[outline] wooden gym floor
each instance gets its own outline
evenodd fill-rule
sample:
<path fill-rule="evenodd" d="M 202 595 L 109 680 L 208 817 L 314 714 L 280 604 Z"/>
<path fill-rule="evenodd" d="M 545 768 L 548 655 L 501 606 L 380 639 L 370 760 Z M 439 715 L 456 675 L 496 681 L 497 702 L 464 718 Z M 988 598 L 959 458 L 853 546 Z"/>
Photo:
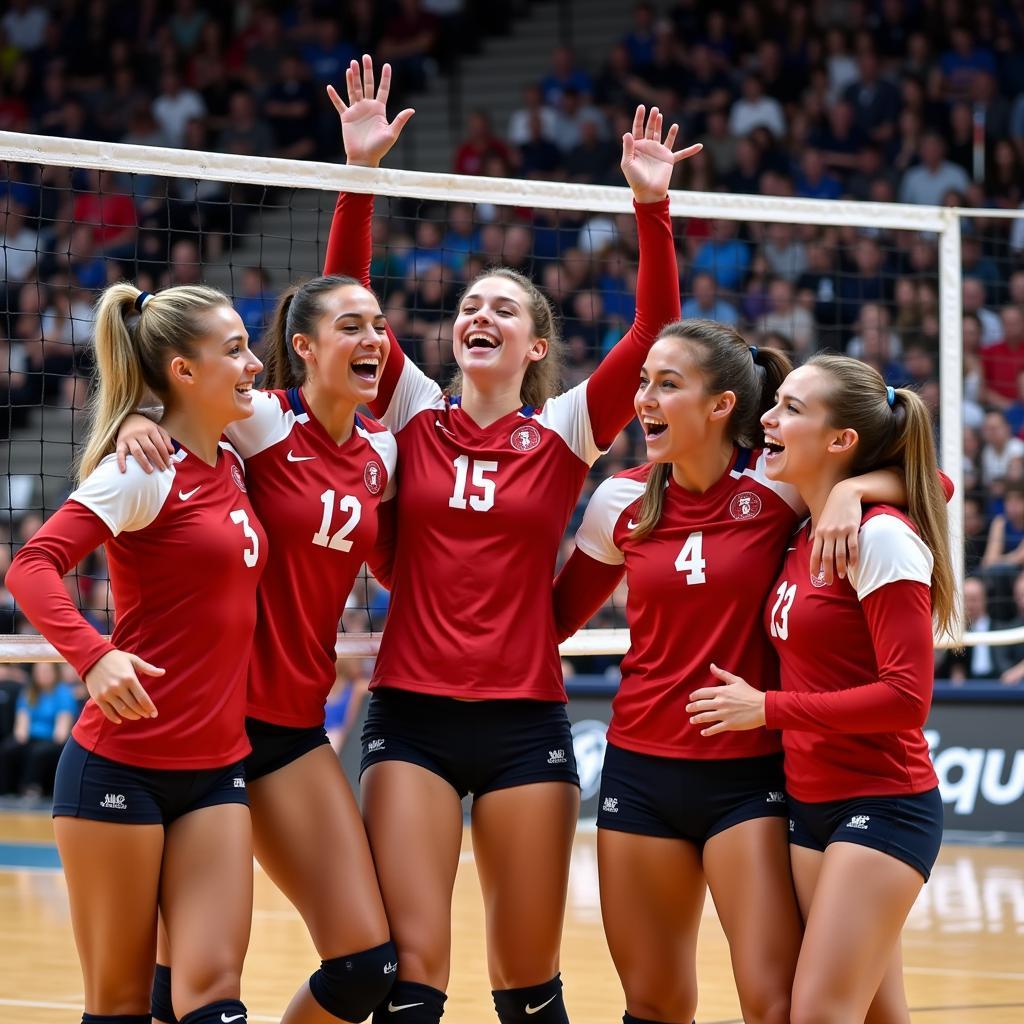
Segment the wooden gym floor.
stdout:
<path fill-rule="evenodd" d="M 907 985 L 914 1024 L 1020 1024 L 1024 1019 L 1024 847 L 945 845 L 930 882 L 909 919 L 903 940 Z M 64 881 L 57 865 L 48 815 L 0 812 L 0 1021 L 4 1024 L 65 1024 L 79 1018 L 82 994 L 68 916 Z M 574 852 L 562 961 L 567 1000 L 573 1024 L 615 1024 L 622 1019 L 623 999 L 602 937 L 597 892 L 597 867 L 593 833 L 580 832 Z M 251 1022 L 275 1022 L 297 985 L 309 974 L 317 959 L 299 918 L 263 874 L 257 871 L 253 933 L 242 986 Z M 494 1017 L 485 970 L 482 914 L 471 849 L 467 839 L 455 892 L 453 973 L 444 1024 L 492 1024 Z M 700 1024 L 731 1024 L 739 1019 L 725 941 L 709 899 L 699 951 Z"/>

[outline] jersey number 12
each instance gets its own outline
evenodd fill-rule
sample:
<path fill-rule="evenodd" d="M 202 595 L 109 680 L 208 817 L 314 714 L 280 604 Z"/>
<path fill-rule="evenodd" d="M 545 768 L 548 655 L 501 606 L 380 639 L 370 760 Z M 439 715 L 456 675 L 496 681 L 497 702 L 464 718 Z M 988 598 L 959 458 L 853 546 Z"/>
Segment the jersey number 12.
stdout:
<path fill-rule="evenodd" d="M 320 496 L 324 507 L 322 519 L 319 530 L 312 537 L 313 544 L 319 546 L 348 553 L 352 548 L 353 542 L 347 539 L 361 520 L 361 503 L 355 496 L 346 495 L 337 502 L 339 512 L 350 514 L 346 522 L 332 535 L 330 534 L 335 506 L 336 492 L 332 489 L 328 489 Z"/>

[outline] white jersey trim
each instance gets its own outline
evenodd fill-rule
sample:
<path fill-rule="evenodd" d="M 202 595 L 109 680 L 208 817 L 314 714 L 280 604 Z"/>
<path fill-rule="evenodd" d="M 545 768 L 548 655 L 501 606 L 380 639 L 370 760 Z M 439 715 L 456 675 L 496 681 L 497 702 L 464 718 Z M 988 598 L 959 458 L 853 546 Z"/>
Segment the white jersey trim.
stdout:
<path fill-rule="evenodd" d="M 382 460 L 389 482 L 394 478 L 398 455 L 397 442 L 393 434 L 388 430 L 372 432 L 356 426 L 356 430 L 359 436 L 363 438 Z"/>
<path fill-rule="evenodd" d="M 860 601 L 878 589 L 890 583 L 906 580 L 930 585 L 933 565 L 933 556 L 921 537 L 896 515 L 881 514 L 868 519 L 859 530 L 860 554 L 858 566 L 849 568 L 848 577 Z"/>
<path fill-rule="evenodd" d="M 156 519 L 174 486 L 176 465 L 187 454 L 182 450 L 171 457 L 171 467 L 168 471 L 146 474 L 132 456 L 127 456 L 127 471 L 121 475 L 115 454 L 107 455 L 68 498 L 84 506 L 101 519 L 114 536 L 143 529 Z"/>
<path fill-rule="evenodd" d="M 614 530 L 625 509 L 644 494 L 645 482 L 626 477 L 611 477 L 602 482 L 592 495 L 575 538 L 577 548 L 592 558 L 605 564 L 622 565 L 626 557 L 614 541 Z"/>
<path fill-rule="evenodd" d="M 539 423 L 558 434 L 577 457 L 590 467 L 605 452 L 598 447 L 594 439 L 587 398 L 587 381 L 583 381 L 568 391 L 547 401 L 535 417 Z"/>
<path fill-rule="evenodd" d="M 743 477 L 749 477 L 778 496 L 797 514 L 801 516 L 806 516 L 808 510 L 796 488 L 791 485 L 778 481 L 773 480 L 767 475 L 766 466 L 766 451 L 761 449 L 756 462 L 739 473 L 734 470 L 730 471 L 731 476 L 736 479 Z"/>
<path fill-rule="evenodd" d="M 245 419 L 233 421 L 225 428 L 225 435 L 236 448 L 242 459 L 249 458 L 271 447 L 287 438 L 296 424 L 308 422 L 308 414 L 296 415 L 292 408 L 284 409 L 276 395 L 253 388 L 252 395 L 253 414 Z"/>
<path fill-rule="evenodd" d="M 393 434 L 397 434 L 418 414 L 428 409 L 439 410 L 444 408 L 444 398 L 440 386 L 420 370 L 413 360 L 407 357 L 390 402 L 380 420 Z"/>

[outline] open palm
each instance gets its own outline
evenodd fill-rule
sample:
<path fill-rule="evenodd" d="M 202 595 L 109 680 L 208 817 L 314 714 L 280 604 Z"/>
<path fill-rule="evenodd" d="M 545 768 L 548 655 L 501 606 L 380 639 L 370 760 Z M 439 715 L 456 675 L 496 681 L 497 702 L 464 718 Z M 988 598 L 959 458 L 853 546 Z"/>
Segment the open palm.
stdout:
<path fill-rule="evenodd" d="M 638 202 L 651 202 L 664 198 L 667 193 L 675 165 L 702 150 L 702 144 L 696 144 L 674 153 L 673 148 L 679 128 L 673 123 L 662 143 L 663 116 L 657 107 L 652 107 L 645 126 L 645 106 L 639 105 L 636 110 L 632 130 L 623 136 L 623 153 L 620 166 Z"/>
<path fill-rule="evenodd" d="M 383 64 L 379 88 L 374 95 L 374 76 L 372 58 L 364 54 L 361 64 L 354 59 L 346 71 L 347 104 L 332 86 L 327 87 L 328 96 L 340 116 L 343 140 L 348 164 L 377 167 L 381 160 L 397 141 L 405 125 L 414 114 L 414 110 L 410 108 L 403 110 L 389 123 L 387 117 L 386 105 L 390 89 L 391 69 L 389 64 Z"/>

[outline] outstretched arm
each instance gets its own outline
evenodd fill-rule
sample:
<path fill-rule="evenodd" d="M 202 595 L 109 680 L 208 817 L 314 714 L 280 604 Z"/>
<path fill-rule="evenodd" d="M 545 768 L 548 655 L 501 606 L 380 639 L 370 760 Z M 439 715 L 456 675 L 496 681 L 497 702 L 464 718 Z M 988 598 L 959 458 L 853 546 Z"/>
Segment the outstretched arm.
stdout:
<path fill-rule="evenodd" d="M 328 96 L 339 114 L 347 164 L 354 166 L 377 167 L 397 141 L 405 125 L 414 114 L 413 108 L 406 108 L 388 123 L 386 105 L 390 90 L 391 66 L 385 63 L 382 68 L 379 88 L 375 89 L 372 57 L 364 53 L 361 64 L 354 59 L 346 71 L 347 104 L 332 86 L 327 87 Z M 324 267 L 324 274 L 340 274 L 354 277 L 369 288 L 372 245 L 373 194 L 342 193 L 338 197 L 329 235 Z M 370 409 L 377 416 L 382 416 L 390 404 L 406 358 L 389 326 L 390 351 L 381 376 L 377 396 Z"/>
<path fill-rule="evenodd" d="M 600 448 L 608 447 L 633 414 L 633 390 L 623 383 L 637 380 L 648 351 L 662 327 L 680 317 L 680 300 L 676 254 L 668 205 L 668 188 L 675 165 L 703 148 L 698 144 L 676 152 L 671 151 L 678 131 L 676 124 L 670 127 L 663 143 L 662 138 L 663 116 L 655 106 L 645 123 L 643 105 L 637 108 L 632 130 L 623 136 L 622 170 L 634 194 L 634 207 L 638 228 L 640 254 L 634 324 L 599 366 L 587 383 L 587 402 L 595 441 Z"/>
<path fill-rule="evenodd" d="M 593 558 L 577 548 L 566 562 L 554 581 L 553 598 L 558 643 L 571 636 L 597 612 L 617 586 L 625 571 L 625 564 L 610 565 Z"/>

